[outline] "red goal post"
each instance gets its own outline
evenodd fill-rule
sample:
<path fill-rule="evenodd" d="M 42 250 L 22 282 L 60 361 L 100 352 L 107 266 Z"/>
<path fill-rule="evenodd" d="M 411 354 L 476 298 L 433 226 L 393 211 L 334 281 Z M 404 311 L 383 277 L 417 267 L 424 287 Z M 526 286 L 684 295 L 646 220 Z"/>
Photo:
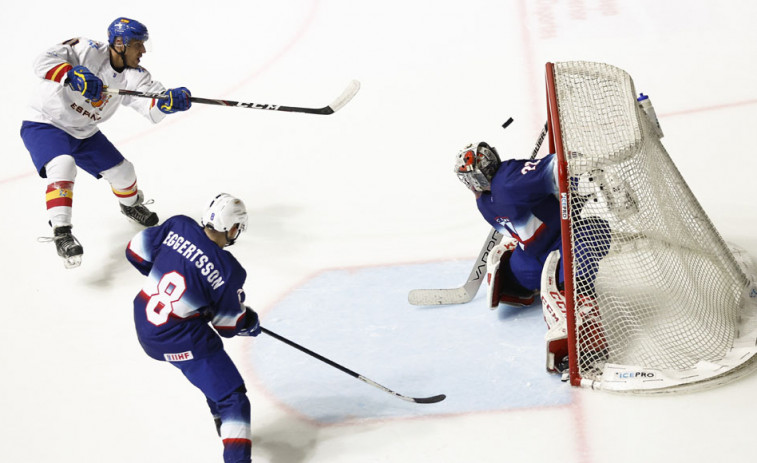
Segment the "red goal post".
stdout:
<path fill-rule="evenodd" d="M 754 283 L 748 255 L 735 255 L 712 224 L 663 147 L 651 123 L 637 101 L 633 80 L 624 70 L 607 64 L 576 61 L 546 64 L 546 86 L 550 151 L 557 154 L 558 164 L 569 353 L 571 385 L 616 391 L 659 392 L 711 387 L 734 379 L 757 367 L 757 314 Z"/>

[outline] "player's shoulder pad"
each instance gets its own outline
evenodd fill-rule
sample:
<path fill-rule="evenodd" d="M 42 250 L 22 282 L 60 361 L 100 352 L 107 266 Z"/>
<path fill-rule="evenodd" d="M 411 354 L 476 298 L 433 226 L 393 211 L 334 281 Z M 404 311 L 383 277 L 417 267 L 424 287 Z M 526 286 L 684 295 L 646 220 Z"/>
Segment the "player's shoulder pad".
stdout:
<path fill-rule="evenodd" d="M 523 167 L 528 160 L 520 159 L 503 160 L 497 171 L 495 174 L 495 178 L 508 178 L 514 176 L 520 176 Z"/>
<path fill-rule="evenodd" d="M 105 43 L 89 39 L 83 39 L 81 40 L 85 40 L 89 47 L 100 50 L 101 50 L 108 47 Z"/>
<path fill-rule="evenodd" d="M 186 215 L 182 214 L 178 214 L 173 216 L 166 220 L 189 220 L 195 222 L 197 222 L 195 220 Z"/>
<path fill-rule="evenodd" d="M 194 224 L 195 225 L 200 226 L 200 224 L 194 219 L 188 216 L 181 214 L 177 214 L 167 219 L 164 223 L 177 223 L 177 222 Z"/>
<path fill-rule="evenodd" d="M 145 68 L 142 66 L 140 65 L 135 68 L 128 68 L 129 71 L 132 71 L 141 74 L 149 74 L 149 71 Z"/>
<path fill-rule="evenodd" d="M 241 264 L 231 252 L 225 249 L 221 250 L 228 258 L 228 260 L 232 267 L 232 273 L 237 280 L 242 284 L 243 284 L 246 279 L 246 271 Z"/>

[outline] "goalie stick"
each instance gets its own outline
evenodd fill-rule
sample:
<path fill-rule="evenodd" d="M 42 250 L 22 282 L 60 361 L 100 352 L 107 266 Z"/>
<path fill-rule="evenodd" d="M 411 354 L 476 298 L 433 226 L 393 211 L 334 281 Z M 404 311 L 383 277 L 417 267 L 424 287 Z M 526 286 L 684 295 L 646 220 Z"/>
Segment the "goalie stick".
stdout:
<path fill-rule="evenodd" d="M 488 254 L 501 240 L 502 235 L 493 227 L 480 251 L 466 282 L 461 287 L 445 289 L 416 289 L 409 291 L 408 300 L 411 305 L 436 305 L 461 304 L 469 302 L 475 297 L 486 274 L 486 269 Z M 549 124 L 545 123 L 530 157 L 531 161 L 535 158 L 547 134 Z M 504 129 L 513 122 L 511 117 L 503 125 Z"/>
<path fill-rule="evenodd" d="M 408 300 L 411 305 L 435 305 L 460 304 L 469 302 L 475 297 L 486 274 L 486 269 L 488 254 L 501 240 L 502 236 L 496 229 L 492 228 L 465 283 L 461 286 L 456 288 L 442 289 L 415 289 L 410 291 L 408 295 Z"/>
<path fill-rule="evenodd" d="M 219 99 L 211 99 L 195 97 L 189 97 L 192 103 L 238 107 L 276 111 L 294 112 L 324 115 L 330 115 L 337 111 L 349 102 L 360 89 L 360 82 L 354 79 L 337 99 L 335 99 L 330 105 L 320 108 L 314 108 L 257 103 L 250 103 Z M 139 97 L 144 98 L 165 99 L 169 96 L 163 93 L 154 93 L 120 89 L 114 89 L 106 88 L 102 93 Z"/>
<path fill-rule="evenodd" d="M 328 359 L 288 339 L 265 328 L 261 327 L 261 331 L 266 334 L 319 360 L 365 383 L 375 387 L 406 401 L 417 403 L 427 404 L 440 402 L 446 398 L 446 395 L 442 394 L 429 397 L 419 398 L 410 397 L 400 394 L 377 383 L 351 370 Z"/>

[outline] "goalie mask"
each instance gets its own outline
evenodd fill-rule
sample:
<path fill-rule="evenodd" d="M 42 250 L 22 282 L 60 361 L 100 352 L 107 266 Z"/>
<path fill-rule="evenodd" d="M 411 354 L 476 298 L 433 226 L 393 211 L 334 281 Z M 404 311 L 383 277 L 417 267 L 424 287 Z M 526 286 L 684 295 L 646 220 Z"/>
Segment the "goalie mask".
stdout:
<path fill-rule="evenodd" d="M 241 200 L 225 193 L 221 193 L 214 198 L 204 213 L 202 219 L 202 226 L 221 232 L 226 232 L 227 246 L 232 245 L 242 232 L 246 230 L 248 217 L 245 205 Z M 235 225 L 239 225 L 234 237 L 229 236 L 229 232 Z"/>
<path fill-rule="evenodd" d="M 490 190 L 491 186 L 491 180 L 501 164 L 501 160 L 495 148 L 490 146 L 486 142 L 481 142 L 476 146 L 470 144 L 458 153 L 455 164 L 455 172 L 460 180 L 466 187 L 475 192 L 479 193 Z"/>

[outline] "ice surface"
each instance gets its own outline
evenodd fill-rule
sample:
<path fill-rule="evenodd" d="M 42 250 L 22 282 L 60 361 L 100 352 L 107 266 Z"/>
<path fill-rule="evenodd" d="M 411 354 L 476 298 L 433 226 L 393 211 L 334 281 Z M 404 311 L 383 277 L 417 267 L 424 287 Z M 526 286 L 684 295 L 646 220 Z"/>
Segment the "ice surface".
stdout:
<path fill-rule="evenodd" d="M 141 62 L 167 87 L 188 86 L 195 96 L 314 107 L 328 105 L 353 78 L 363 85 L 354 99 L 332 116 L 318 116 L 199 105 L 154 127 L 126 107 L 101 129 L 136 166 L 139 183 L 161 217 L 182 213 L 198 217 L 205 200 L 222 190 L 244 198 L 251 213 L 250 228 L 232 250 L 248 270 L 247 298 L 269 328 L 404 395 L 449 395 L 437 405 L 410 405 L 265 336 L 225 343 L 246 379 L 252 404 L 255 462 L 527 462 L 750 461 L 754 452 L 750 438 L 755 376 L 709 392 L 663 397 L 632 397 L 572 389 L 544 372 L 543 325 L 539 308 L 489 311 L 480 297 L 462 306 L 424 308 L 407 305 L 406 292 L 414 287 L 455 287 L 463 283 L 489 228 L 479 217 L 471 197 L 451 173 L 454 154 L 468 143 L 484 138 L 506 156 L 528 157 L 545 119 L 544 62 L 574 60 L 604 61 L 629 71 L 639 91 L 650 94 L 665 134 L 663 143 L 723 236 L 756 256 L 753 174 L 757 165 L 748 136 L 757 122 L 754 73 L 757 44 L 754 2 L 620 1 L 370 1 L 326 0 L 128 3 L 79 8 L 46 1 L 6 4 L 0 23 L 5 47 L 2 124 L 3 169 L 0 174 L 3 316 L 0 356 L 0 460 L 7 462 L 220 462 L 222 450 L 202 396 L 174 369 L 145 357 L 135 338 L 130 305 L 142 279 L 123 259 L 123 247 L 139 228 L 123 218 L 107 184 L 80 171 L 75 190 L 74 232 L 86 251 L 80 268 L 66 271 L 51 245 L 37 243 L 37 236 L 49 235 L 44 208 L 44 184 L 36 175 L 18 133 L 28 95 L 35 85 L 30 63 L 44 48 L 77 35 L 103 40 L 108 23 L 122 14 L 147 23 L 154 46 Z M 510 116 L 516 121 L 504 132 L 500 126 Z"/>

